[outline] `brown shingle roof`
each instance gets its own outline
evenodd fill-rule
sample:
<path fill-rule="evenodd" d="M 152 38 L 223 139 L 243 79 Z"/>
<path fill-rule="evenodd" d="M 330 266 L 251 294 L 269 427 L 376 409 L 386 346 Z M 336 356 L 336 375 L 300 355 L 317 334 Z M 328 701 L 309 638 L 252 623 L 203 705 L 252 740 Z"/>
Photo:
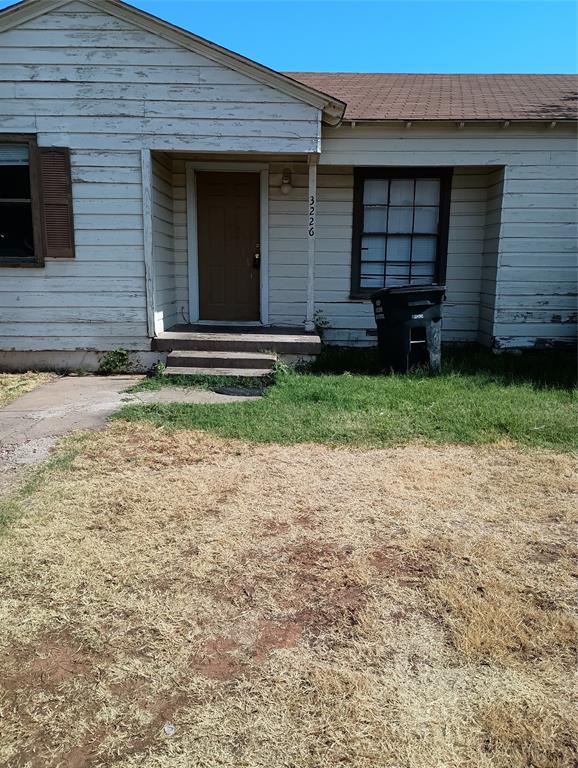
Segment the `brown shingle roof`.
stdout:
<path fill-rule="evenodd" d="M 336 73 L 286 72 L 285 74 L 309 86 L 329 94 L 347 103 L 345 119 L 352 120 L 558 120 L 578 120 L 578 75 L 460 75 Z"/>

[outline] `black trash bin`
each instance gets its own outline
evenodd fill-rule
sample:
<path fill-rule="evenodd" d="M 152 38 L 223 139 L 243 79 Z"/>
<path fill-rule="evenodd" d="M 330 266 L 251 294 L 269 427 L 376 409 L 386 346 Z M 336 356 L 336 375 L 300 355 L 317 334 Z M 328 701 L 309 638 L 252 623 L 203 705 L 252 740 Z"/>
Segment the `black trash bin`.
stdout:
<path fill-rule="evenodd" d="M 377 327 L 380 359 L 385 369 L 406 374 L 416 364 L 426 364 L 434 372 L 441 371 L 441 335 L 442 305 L 445 298 L 445 286 L 429 285 L 408 285 L 381 289 L 372 296 Z"/>

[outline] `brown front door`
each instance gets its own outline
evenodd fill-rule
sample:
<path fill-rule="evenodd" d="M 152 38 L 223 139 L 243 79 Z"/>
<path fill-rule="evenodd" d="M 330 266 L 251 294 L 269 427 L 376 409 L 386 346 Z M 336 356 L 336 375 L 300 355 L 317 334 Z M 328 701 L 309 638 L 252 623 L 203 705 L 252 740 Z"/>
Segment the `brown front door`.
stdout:
<path fill-rule="evenodd" d="M 259 173 L 215 172 L 198 172 L 197 178 L 198 253 L 200 320 L 256 321 L 260 319 L 260 177 Z"/>

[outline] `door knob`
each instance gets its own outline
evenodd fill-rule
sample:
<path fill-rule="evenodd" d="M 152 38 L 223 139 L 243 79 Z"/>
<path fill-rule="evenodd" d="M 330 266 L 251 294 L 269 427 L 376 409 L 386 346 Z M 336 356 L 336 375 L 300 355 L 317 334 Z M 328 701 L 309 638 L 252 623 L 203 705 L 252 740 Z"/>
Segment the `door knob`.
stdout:
<path fill-rule="evenodd" d="M 253 267 L 256 269 L 260 269 L 261 263 L 261 255 L 259 251 L 258 251 L 254 254 L 253 261 Z"/>

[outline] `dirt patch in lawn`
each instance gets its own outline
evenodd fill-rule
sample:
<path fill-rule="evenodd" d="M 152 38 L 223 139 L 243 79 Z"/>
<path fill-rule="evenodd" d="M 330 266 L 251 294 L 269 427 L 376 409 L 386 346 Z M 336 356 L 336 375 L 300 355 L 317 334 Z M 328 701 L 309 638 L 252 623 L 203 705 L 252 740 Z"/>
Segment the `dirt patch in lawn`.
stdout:
<path fill-rule="evenodd" d="M 53 637 L 39 638 L 35 646 L 33 656 L 22 650 L 12 654 L 4 681 L 6 686 L 15 690 L 37 687 L 47 690 L 56 688 L 78 676 L 87 677 L 93 664 L 93 660 L 90 655 L 79 650 L 77 643 L 62 635 Z"/>
<path fill-rule="evenodd" d="M 510 448 L 415 447 L 376 451 L 333 450 L 319 446 L 280 447 L 224 441 L 194 432 L 168 433 L 148 425 L 116 423 L 89 438 L 70 468 L 52 471 L 0 542 L 0 762 L 12 767 L 103 766 L 114 768 L 339 768 L 574 768 L 578 757 L 573 742 L 571 680 L 575 626 L 572 613 L 575 570 L 571 535 L 577 488 L 573 457 L 543 452 L 520 452 Z"/>

